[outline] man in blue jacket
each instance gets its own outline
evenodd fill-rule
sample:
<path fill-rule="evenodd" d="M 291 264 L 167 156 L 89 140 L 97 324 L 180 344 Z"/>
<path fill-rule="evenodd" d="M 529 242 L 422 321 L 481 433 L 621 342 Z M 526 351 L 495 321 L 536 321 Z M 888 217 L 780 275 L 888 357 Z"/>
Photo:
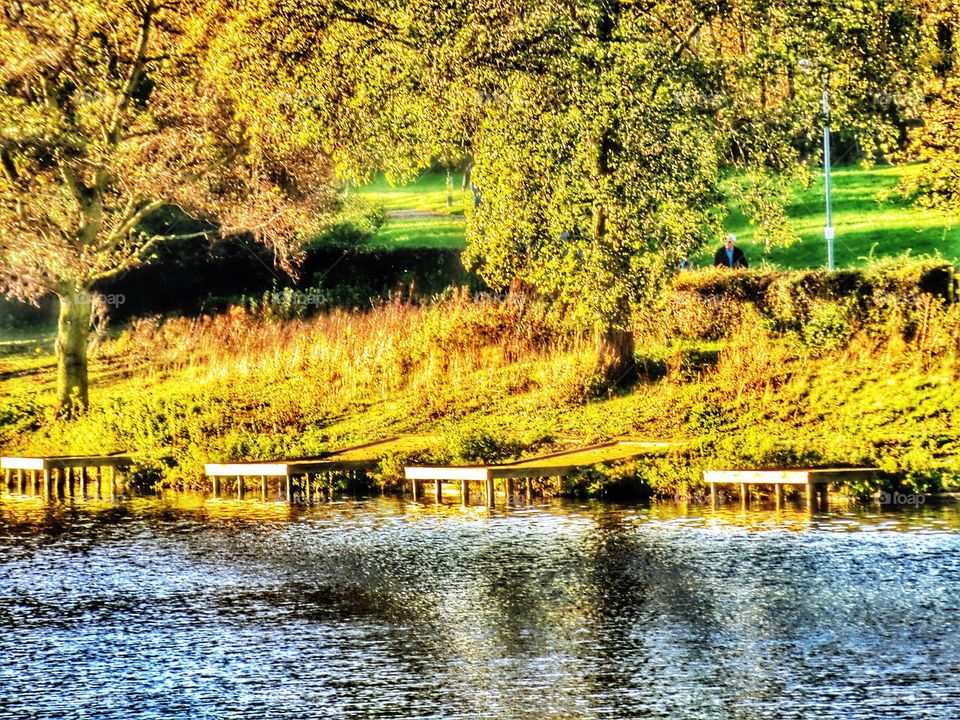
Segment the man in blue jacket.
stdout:
<path fill-rule="evenodd" d="M 724 246 L 717 250 L 714 259 L 714 266 L 721 266 L 736 269 L 740 268 L 747 269 L 748 263 L 742 250 L 734 245 L 736 239 L 734 234 L 727 234 L 725 241 Z"/>

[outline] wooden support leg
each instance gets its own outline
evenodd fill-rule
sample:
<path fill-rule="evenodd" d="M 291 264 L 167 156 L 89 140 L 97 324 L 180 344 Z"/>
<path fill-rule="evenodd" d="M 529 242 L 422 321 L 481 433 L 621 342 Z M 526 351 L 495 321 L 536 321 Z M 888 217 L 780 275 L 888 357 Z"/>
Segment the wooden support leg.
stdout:
<path fill-rule="evenodd" d="M 514 489 L 515 483 L 513 478 L 507 478 L 506 481 L 506 487 L 505 491 L 506 495 L 506 502 L 508 505 L 513 503 L 514 499 Z"/>
<path fill-rule="evenodd" d="M 415 479 L 411 479 L 411 486 L 413 498 L 415 502 L 419 500 L 419 484 L 418 480 L 414 478 Z"/>
<path fill-rule="evenodd" d="M 813 513 L 816 509 L 817 502 L 816 493 L 816 486 L 812 481 L 808 481 L 806 486 L 807 498 L 807 507 L 809 512 Z"/>
<path fill-rule="evenodd" d="M 31 477 L 33 489 L 35 493 L 39 492 L 41 485 L 41 475 L 40 471 L 36 470 L 31 470 Z"/>
<path fill-rule="evenodd" d="M 264 502 L 267 500 L 269 489 L 268 484 L 268 480 L 266 476 L 261 476 L 261 487 L 262 499 Z"/>
<path fill-rule="evenodd" d="M 5 478 L 6 486 L 10 489 L 13 485 L 13 473 L 12 469 L 5 469 Z"/>
<path fill-rule="evenodd" d="M 52 471 L 48 468 L 44 468 L 43 473 L 44 495 L 47 500 L 52 500 L 53 496 L 53 482 Z"/>
<path fill-rule="evenodd" d="M 491 478 L 486 480 L 486 502 L 489 507 L 495 507 L 495 493 L 494 480 Z"/>
<path fill-rule="evenodd" d="M 435 499 L 437 503 L 442 503 L 442 481 L 438 478 L 435 483 Z"/>
<path fill-rule="evenodd" d="M 710 486 L 711 502 L 714 509 L 717 509 L 719 506 L 719 500 L 717 484 L 711 481 Z"/>
<path fill-rule="evenodd" d="M 829 507 L 828 488 L 827 484 L 823 483 L 820 487 L 820 491 L 821 495 L 820 500 L 820 508 L 821 512 L 827 512 Z"/>
<path fill-rule="evenodd" d="M 85 499 L 87 496 L 88 474 L 88 467 L 81 467 L 79 471 L 80 475 L 80 484 L 81 494 Z"/>
<path fill-rule="evenodd" d="M 775 485 L 775 501 L 776 509 L 778 510 L 782 509 L 784 500 L 784 487 L 782 483 L 780 483 Z"/>
<path fill-rule="evenodd" d="M 313 497 L 313 483 L 310 473 L 303 474 L 302 480 L 305 494 L 305 499 L 307 504 L 312 503 Z"/>
<path fill-rule="evenodd" d="M 97 497 L 100 498 L 102 497 L 102 467 L 97 465 L 96 470 L 96 485 Z"/>
<path fill-rule="evenodd" d="M 292 477 L 288 474 L 285 479 L 285 498 L 288 504 L 293 504 L 293 481 Z"/>
<path fill-rule="evenodd" d="M 335 500 L 336 482 L 336 473 L 331 472 L 327 475 L 329 484 L 328 487 L 328 498 L 331 503 Z"/>
<path fill-rule="evenodd" d="M 470 501 L 470 495 L 469 480 L 461 480 L 461 490 L 462 504 L 465 506 L 469 505 Z"/>
<path fill-rule="evenodd" d="M 746 483 L 740 483 L 741 497 L 741 502 L 743 507 L 745 508 L 749 507 L 750 498 L 749 497 L 749 485 Z"/>
<path fill-rule="evenodd" d="M 110 470 L 111 492 L 114 499 L 118 496 L 118 490 L 117 469 L 115 466 L 111 466 Z M 219 494 L 219 480 L 217 477 L 217 494 Z"/>
<path fill-rule="evenodd" d="M 237 491 L 239 499 L 244 499 L 245 494 L 245 490 L 244 477 L 241 475 L 237 475 Z"/>
<path fill-rule="evenodd" d="M 212 480 L 213 486 L 213 493 L 215 498 L 219 498 L 221 489 L 220 484 L 220 476 L 213 476 Z M 116 487 L 114 482 L 113 492 L 116 494 Z"/>
<path fill-rule="evenodd" d="M 60 468 L 57 472 L 56 492 L 60 498 L 64 498 L 66 495 L 66 489 L 67 473 L 65 468 Z"/>
<path fill-rule="evenodd" d="M 26 472 L 22 469 L 18 469 L 17 474 L 18 478 L 19 490 L 21 494 L 26 494 Z"/>

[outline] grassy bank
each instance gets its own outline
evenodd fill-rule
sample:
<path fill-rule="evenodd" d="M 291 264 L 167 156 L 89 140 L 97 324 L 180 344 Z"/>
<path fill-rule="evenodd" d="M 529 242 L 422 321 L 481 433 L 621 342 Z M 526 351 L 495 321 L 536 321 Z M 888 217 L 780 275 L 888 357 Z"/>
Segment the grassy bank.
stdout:
<path fill-rule="evenodd" d="M 835 257 L 838 268 L 864 266 L 871 259 L 894 257 L 909 253 L 915 256 L 937 253 L 954 262 L 960 262 L 960 223 L 941 213 L 917 207 L 898 193 L 897 186 L 902 180 L 916 175 L 921 165 L 880 166 L 869 169 L 854 165 L 833 170 L 833 213 L 836 230 Z M 464 203 L 472 201 L 471 196 L 460 192 L 461 175 L 454 175 L 452 204 L 448 204 L 445 174 L 427 173 L 410 185 L 395 188 L 381 178 L 355 193 L 372 208 L 382 208 L 385 220 L 368 241 L 378 247 L 445 247 L 460 249 L 464 247 Z M 789 247 L 766 250 L 755 229 L 739 211 L 731 209 L 725 229 L 736 234 L 751 263 L 789 269 L 816 268 L 826 265 L 826 249 L 822 231 L 825 221 L 825 194 L 822 177 L 816 177 L 809 187 L 794 185 L 787 208 L 791 227 L 800 239 Z M 692 260 L 699 266 L 711 265 L 713 248 Z"/>
<path fill-rule="evenodd" d="M 762 297 L 747 297 L 731 274 L 689 273 L 656 312 L 645 313 L 637 322 L 639 380 L 627 387 L 608 387 L 591 339 L 569 327 L 565 318 L 535 301 L 516 296 L 498 304 L 457 292 L 426 306 L 389 303 L 365 313 L 334 313 L 310 319 L 279 321 L 241 310 L 195 320 L 140 321 L 100 349 L 93 363 L 92 412 L 75 422 L 54 421 L 46 409 L 53 397 L 53 358 L 41 351 L 0 357 L 0 443 L 5 452 L 76 453 L 136 450 L 144 455 L 147 479 L 186 484 L 201 483 L 203 462 L 304 455 L 402 433 L 435 434 L 437 443 L 420 458 L 436 461 L 479 461 L 540 452 L 564 443 L 589 443 L 622 436 L 685 441 L 685 446 L 653 461 L 590 471 L 571 481 L 568 491 L 604 495 L 620 491 L 699 495 L 703 468 L 860 465 L 877 465 L 892 474 L 887 481 L 915 491 L 959 490 L 960 306 L 916 290 L 916 267 L 883 266 L 857 276 L 860 284 L 831 288 L 815 275 L 744 276 L 742 285 L 762 289 Z M 376 480 L 385 488 L 395 483 L 403 458 L 391 458 Z"/>

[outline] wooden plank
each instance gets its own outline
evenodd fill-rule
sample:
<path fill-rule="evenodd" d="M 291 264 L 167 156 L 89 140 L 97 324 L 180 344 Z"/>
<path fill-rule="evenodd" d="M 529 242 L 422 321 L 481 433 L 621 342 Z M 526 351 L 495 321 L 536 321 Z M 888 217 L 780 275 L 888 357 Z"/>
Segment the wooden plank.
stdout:
<path fill-rule="evenodd" d="M 704 481 L 708 483 L 740 484 L 747 483 L 776 484 L 790 484 L 805 485 L 808 481 L 809 473 L 805 470 L 737 470 L 733 471 L 704 471 Z"/>
<path fill-rule="evenodd" d="M 110 455 L 108 456 L 55 456 L 33 457 L 13 457 L 7 456 L 0 458 L 0 469 L 42 470 L 47 469 L 94 467 L 109 467 L 130 466 L 134 464 L 133 459 L 128 455 Z"/>
<path fill-rule="evenodd" d="M 2 457 L 0 460 L 0 468 L 5 469 L 11 469 L 34 470 L 41 471 L 47 468 L 44 458 L 10 457 Z"/>
<path fill-rule="evenodd" d="M 838 468 L 812 469 L 808 471 L 814 479 L 816 483 L 841 482 L 846 482 L 858 479 L 868 479 L 880 471 L 878 468 L 868 468 Z"/>
<path fill-rule="evenodd" d="M 820 484 L 836 481 L 844 482 L 861 478 L 868 478 L 877 472 L 877 468 L 826 468 L 822 469 L 759 470 L 704 471 L 704 479 L 705 483 L 762 484 L 780 484 L 805 485 L 809 482 Z"/>
<path fill-rule="evenodd" d="M 632 441 L 615 441 L 587 447 L 555 453 L 512 463 L 507 463 L 496 467 L 511 468 L 536 469 L 547 466 L 555 470 L 566 468 L 566 475 L 574 469 L 635 458 L 648 454 L 649 449 L 674 447 L 677 443 Z"/>
<path fill-rule="evenodd" d="M 405 468 L 405 478 L 411 480 L 451 480 L 484 481 L 490 479 L 490 468 L 485 466 L 410 466 Z"/>
<path fill-rule="evenodd" d="M 510 478 L 519 479 L 528 477 L 535 478 L 562 477 L 582 468 L 591 466 L 598 463 L 587 463 L 589 464 L 577 465 L 535 466 L 492 466 L 488 468 L 491 476 L 496 479 L 506 479 Z"/>
<path fill-rule="evenodd" d="M 229 463 L 225 464 L 205 464 L 205 472 L 207 476 L 224 477 L 248 476 L 253 475 L 258 476 L 285 477 L 288 473 L 288 465 L 284 463 Z"/>
<path fill-rule="evenodd" d="M 46 460 L 48 467 L 67 468 L 74 468 L 100 466 L 103 467 L 128 467 L 134 464 L 133 458 L 128 455 L 112 455 L 110 456 L 72 456 L 48 458 Z"/>

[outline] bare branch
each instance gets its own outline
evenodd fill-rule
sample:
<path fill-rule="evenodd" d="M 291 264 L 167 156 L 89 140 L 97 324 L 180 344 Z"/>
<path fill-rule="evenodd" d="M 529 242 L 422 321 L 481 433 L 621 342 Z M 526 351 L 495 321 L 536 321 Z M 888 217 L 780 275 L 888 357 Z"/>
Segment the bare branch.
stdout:
<path fill-rule="evenodd" d="M 108 131 L 108 142 L 116 146 L 119 139 L 119 130 L 125 111 L 129 106 L 138 85 L 142 78 L 147 60 L 147 50 L 150 39 L 150 31 L 156 7 L 152 2 L 148 2 L 143 9 L 137 43 L 136 54 L 119 101 L 114 109 Z"/>

